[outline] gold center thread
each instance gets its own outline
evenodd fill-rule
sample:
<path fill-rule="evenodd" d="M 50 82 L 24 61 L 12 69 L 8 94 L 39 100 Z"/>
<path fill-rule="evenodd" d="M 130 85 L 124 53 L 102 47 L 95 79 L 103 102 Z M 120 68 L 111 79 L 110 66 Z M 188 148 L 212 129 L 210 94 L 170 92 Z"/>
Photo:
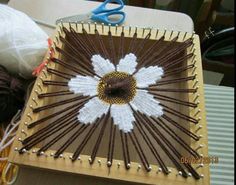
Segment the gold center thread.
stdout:
<path fill-rule="evenodd" d="M 136 80 L 130 75 L 124 72 L 119 72 L 115 71 L 107 74 L 102 77 L 99 82 L 97 90 L 98 92 L 98 97 L 103 101 L 110 104 L 125 104 L 131 101 L 134 97 L 136 93 Z"/>

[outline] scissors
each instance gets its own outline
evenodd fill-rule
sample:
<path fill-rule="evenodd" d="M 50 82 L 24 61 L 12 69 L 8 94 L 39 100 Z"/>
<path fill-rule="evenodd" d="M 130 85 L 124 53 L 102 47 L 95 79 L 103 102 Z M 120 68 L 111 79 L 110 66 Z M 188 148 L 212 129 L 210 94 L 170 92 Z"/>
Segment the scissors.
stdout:
<path fill-rule="evenodd" d="M 125 14 L 123 11 L 119 11 L 124 8 L 124 4 L 122 0 L 106 0 L 99 6 L 90 12 L 86 14 L 71 16 L 63 18 L 57 20 L 56 23 L 57 24 L 61 22 L 77 22 L 91 20 L 99 22 L 102 22 L 108 25 L 110 24 L 113 26 L 117 25 L 115 24 L 120 24 L 124 22 L 125 18 Z M 114 2 L 118 4 L 119 6 L 115 8 L 106 8 L 106 4 L 113 2 Z M 113 15 L 118 15 L 119 17 L 119 19 L 115 18 L 112 19 Z"/>

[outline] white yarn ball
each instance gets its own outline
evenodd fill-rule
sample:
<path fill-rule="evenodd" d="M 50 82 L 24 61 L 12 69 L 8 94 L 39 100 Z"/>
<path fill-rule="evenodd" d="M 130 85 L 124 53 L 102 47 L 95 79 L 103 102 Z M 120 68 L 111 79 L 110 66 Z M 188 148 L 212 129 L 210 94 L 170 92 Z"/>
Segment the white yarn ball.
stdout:
<path fill-rule="evenodd" d="M 26 15 L 23 13 L 7 6 L 0 4 L 0 60 L 0 64 L 7 68 L 7 70 L 14 74 L 20 75 L 22 77 L 26 79 L 31 78 L 33 69 L 39 65 L 42 61 L 47 49 L 47 38 L 48 38 L 47 34 Z"/>

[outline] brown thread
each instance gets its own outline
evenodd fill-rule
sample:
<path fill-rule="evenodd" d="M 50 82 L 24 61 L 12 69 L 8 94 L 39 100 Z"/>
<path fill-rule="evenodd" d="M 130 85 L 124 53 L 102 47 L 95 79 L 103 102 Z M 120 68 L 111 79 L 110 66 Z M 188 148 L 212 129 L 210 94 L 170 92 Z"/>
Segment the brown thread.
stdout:
<path fill-rule="evenodd" d="M 67 134 L 76 128 L 76 127 L 81 126 L 78 121 L 77 119 L 74 123 L 62 132 L 56 136 L 43 146 L 37 151 L 37 155 L 40 155 L 42 151 L 43 152 L 45 151 L 54 144 L 61 139 Z"/>
<path fill-rule="evenodd" d="M 186 77 L 173 79 L 169 80 L 161 80 L 155 84 L 149 86 L 149 87 L 153 87 L 162 85 L 166 85 L 174 83 L 186 82 L 187 81 L 194 80 L 196 78 L 195 74 L 194 76 L 190 76 Z"/>
<path fill-rule="evenodd" d="M 53 134 L 59 131 L 63 128 L 64 128 L 65 124 L 66 126 L 70 125 L 76 121 L 76 118 L 73 119 L 67 122 L 63 122 L 65 123 L 59 125 L 59 126 L 52 130 L 46 130 L 48 131 L 43 134 L 45 135 L 43 135 L 39 138 L 32 138 L 32 140 L 31 140 L 20 149 L 19 152 L 20 154 L 24 152 L 23 151 L 24 149 L 28 150 L 30 149 L 37 144 Z"/>
<path fill-rule="evenodd" d="M 76 68 L 76 67 L 61 60 L 56 58 L 51 58 L 51 61 L 55 62 L 57 64 L 61 65 L 67 69 L 69 69 L 71 71 L 77 73 L 75 74 L 85 75 L 83 76 L 88 75 L 89 75 L 89 73 L 81 69 Z"/>
<path fill-rule="evenodd" d="M 126 145 L 127 141 L 127 140 L 124 139 L 124 134 L 120 129 L 120 134 L 122 146 L 123 155 L 124 163 L 125 163 L 125 167 L 127 170 L 130 169 L 130 162 L 129 149 L 127 143 Z"/>
<path fill-rule="evenodd" d="M 149 118 L 144 115 L 144 119 L 150 124 L 146 124 L 151 126 L 154 131 L 155 129 L 156 134 L 163 138 L 163 140 L 165 143 L 169 148 L 175 155 L 179 160 L 183 157 L 181 155 L 175 148 L 165 137 L 161 132 L 157 129 L 156 128 L 153 124 L 151 120 L 150 122 L 150 118 Z M 192 174 L 195 179 L 200 179 L 200 177 L 198 173 L 192 168 L 190 164 L 186 163 L 184 163 L 184 165 Z"/>
<path fill-rule="evenodd" d="M 197 91 L 197 89 L 177 89 L 179 88 L 174 89 L 166 88 L 162 88 L 151 87 L 147 88 L 139 88 L 137 89 L 146 90 L 157 91 L 157 92 L 159 91 L 168 92 L 172 92 L 187 93 L 196 93 Z"/>
<path fill-rule="evenodd" d="M 160 43 L 164 42 L 164 37 L 163 35 L 160 39 L 156 40 L 152 46 L 145 52 L 144 53 L 140 58 L 139 60 L 138 58 L 139 63 L 138 61 L 137 69 L 139 69 L 143 66 L 148 62 L 147 57 L 148 59 L 151 55 L 151 58 L 154 51 L 159 45 Z"/>
<path fill-rule="evenodd" d="M 106 164 L 108 165 L 106 166 L 110 167 L 112 166 L 113 156 L 115 142 L 116 128 L 116 124 L 115 126 L 112 122 L 111 124 L 110 131 L 109 140 L 108 149 L 107 158 L 107 162 L 111 162 Z"/>
<path fill-rule="evenodd" d="M 148 146 L 152 152 L 155 158 L 160 166 L 163 170 L 164 173 L 167 174 L 169 173 L 167 167 L 161 157 L 158 153 L 156 149 L 152 143 L 150 139 L 145 132 L 143 127 L 142 126 L 142 125 L 136 114 L 134 115 L 136 119 L 136 125 L 140 133 Z"/>
<path fill-rule="evenodd" d="M 73 75 L 66 73 L 53 69 L 48 68 L 47 71 L 50 73 L 65 79 L 68 80 L 72 79 L 71 78 L 71 77 L 75 77 L 75 75 Z"/>
<path fill-rule="evenodd" d="M 177 169 L 179 169 L 177 170 L 182 172 L 182 176 L 186 178 L 188 177 L 188 176 L 184 169 L 179 162 L 170 152 L 163 143 L 165 141 L 162 139 L 160 139 L 160 135 L 156 133 L 158 133 L 160 132 L 158 131 L 155 133 L 153 130 L 153 129 L 149 123 L 149 121 L 145 120 L 144 119 L 140 113 L 137 113 L 137 116 L 138 115 L 140 120 L 141 120 L 143 125 L 146 125 L 146 127 L 145 127 L 149 132 L 155 140 L 167 155 L 176 167 Z M 174 153 L 173 153 L 174 155 L 176 154 Z"/>
<path fill-rule="evenodd" d="M 188 41 L 190 42 L 185 42 L 180 44 L 180 46 L 173 49 L 174 50 L 169 50 L 166 52 L 165 52 L 163 56 L 157 59 L 161 62 L 157 63 L 160 65 L 166 64 L 165 63 L 175 56 L 179 54 L 188 48 L 192 43 L 192 41 Z"/>
<path fill-rule="evenodd" d="M 59 96 L 71 95 L 74 94 L 74 93 L 68 90 L 64 90 L 64 91 L 51 92 L 47 93 L 42 93 L 38 95 L 38 98 L 50 97 Z"/>
<path fill-rule="evenodd" d="M 165 74 L 161 77 L 164 78 L 177 74 L 181 74 L 180 73 L 185 71 L 189 69 L 191 69 L 195 66 L 192 64 L 190 65 L 184 66 L 172 69 L 173 70 L 165 70 Z"/>
<path fill-rule="evenodd" d="M 122 30 L 119 43 L 119 53 L 118 51 L 120 58 L 122 58 L 124 57 L 124 33 Z"/>
<path fill-rule="evenodd" d="M 141 50 L 142 51 L 150 37 L 151 37 L 151 33 L 150 32 L 145 36 L 144 40 L 143 38 L 139 44 L 138 43 L 133 52 L 134 53 L 135 53 L 137 57 L 138 58 L 140 54 Z"/>
<path fill-rule="evenodd" d="M 195 124 L 199 123 L 197 122 L 199 121 L 194 118 L 190 116 L 184 114 L 178 111 L 167 106 L 162 104 L 161 102 L 160 105 L 164 107 L 163 111 L 169 113 L 178 117 L 185 120 L 193 123 Z"/>
<path fill-rule="evenodd" d="M 93 163 L 96 157 L 96 155 L 98 151 L 100 144 L 102 140 L 102 138 L 104 134 L 105 129 L 109 121 L 110 124 L 110 120 L 108 121 L 110 114 L 110 108 L 108 112 L 109 113 L 107 113 L 103 122 L 103 124 L 98 137 L 96 141 L 96 145 L 95 143 L 91 156 L 90 164 L 94 164 Z"/>
<path fill-rule="evenodd" d="M 117 64 L 116 57 L 116 51 L 113 39 L 113 37 L 110 31 L 109 30 L 108 35 L 109 46 L 111 54 L 111 58 L 110 58 L 112 63 L 116 65 Z"/>
<path fill-rule="evenodd" d="M 171 62 L 168 63 L 168 62 L 163 65 L 164 70 L 167 70 L 175 68 L 176 65 L 181 63 L 192 57 L 193 55 L 191 52 L 190 54 L 182 56 L 182 57 L 176 59 Z"/>
<path fill-rule="evenodd" d="M 66 122 L 74 117 L 77 113 L 77 109 L 74 110 L 70 112 L 65 116 L 61 117 L 49 124 L 43 128 L 34 133 L 30 136 L 26 138 L 22 141 L 23 144 L 27 144 L 29 142 L 33 139 L 41 137 L 43 134 L 49 130 L 51 130 L 55 129 L 56 126 L 60 124 Z"/>
<path fill-rule="evenodd" d="M 72 28 L 70 28 L 70 32 L 67 30 L 66 34 L 70 42 L 74 43 L 76 47 L 82 48 L 89 58 L 90 57 L 93 55 L 92 52 L 92 51 L 88 45 L 87 45 L 82 36 L 83 34 L 78 33 Z M 65 29 L 66 30 L 65 26 L 63 29 Z"/>
<path fill-rule="evenodd" d="M 83 35 L 85 36 L 86 40 L 85 42 L 91 46 L 89 47 L 93 49 L 93 54 L 98 53 L 99 53 L 99 51 L 97 47 L 96 48 L 96 44 L 94 44 L 92 38 L 90 37 L 91 35 L 90 36 L 84 28 L 82 28 Z"/>
<path fill-rule="evenodd" d="M 72 45 L 74 44 L 71 43 L 66 39 L 61 36 L 59 36 L 59 38 L 64 45 L 68 47 L 66 48 L 70 50 L 70 54 L 71 53 L 79 59 L 82 61 L 80 62 L 85 62 L 89 64 L 91 64 L 89 59 L 85 57 L 87 56 L 84 55 L 84 52 L 80 52 L 78 47 Z"/>
<path fill-rule="evenodd" d="M 143 152 L 142 148 L 141 147 L 135 134 L 135 132 L 130 133 L 130 132 L 128 133 L 133 144 L 136 150 L 143 165 L 147 172 L 148 171 L 149 173 L 150 169 L 149 166 L 150 166 L 148 161 L 147 160 L 147 159 L 144 153 Z"/>
<path fill-rule="evenodd" d="M 85 69 L 83 70 L 86 71 L 88 74 L 97 76 L 100 77 L 92 70 L 90 65 L 87 64 L 89 63 L 84 63 L 80 61 L 75 57 L 71 55 L 71 54 L 64 50 L 58 47 L 54 48 L 60 53 L 69 59 L 66 60 L 76 61 L 75 62 L 76 64 Z"/>
<path fill-rule="evenodd" d="M 192 138 L 196 141 L 200 140 L 199 139 L 199 137 L 185 128 L 183 127 L 168 116 L 165 114 L 161 116 L 163 117 L 161 118 L 163 118 L 170 123 L 180 130 L 184 133 Z"/>
<path fill-rule="evenodd" d="M 99 119 L 98 119 L 95 121 L 87 134 L 80 145 L 78 147 L 74 153 L 72 157 L 72 161 L 75 161 L 79 156 L 81 152 L 85 146 L 86 144 L 89 140 L 94 132 L 98 126 L 100 122 L 102 122 L 105 117 L 104 115 Z"/>
<path fill-rule="evenodd" d="M 58 86 L 68 86 L 68 82 L 52 81 L 50 80 L 44 80 L 43 83 L 43 85 L 47 85 Z"/>
<path fill-rule="evenodd" d="M 54 155 L 54 158 L 58 158 L 59 157 L 61 153 L 63 153 L 70 144 L 75 141 L 75 139 L 81 135 L 89 126 L 89 124 L 86 125 L 84 124 L 77 130 L 76 131 L 58 150 L 57 151 Z"/>
<path fill-rule="evenodd" d="M 130 42 L 129 49 L 128 48 L 128 53 L 132 53 L 135 45 L 137 44 L 137 33 L 135 32 Z"/>
<path fill-rule="evenodd" d="M 163 95 L 156 93 L 158 92 L 149 91 L 149 93 L 153 95 L 155 99 L 160 100 L 161 100 L 174 103 L 179 104 L 185 106 L 193 107 L 193 108 L 197 107 L 197 104 L 187 101 L 180 100 L 178 99 Z"/>
<path fill-rule="evenodd" d="M 97 30 L 96 28 L 95 30 L 95 37 L 99 44 L 102 51 L 102 55 L 106 58 L 109 58 L 109 54 L 104 44 L 103 40 L 100 35 L 98 31 Z"/>
<path fill-rule="evenodd" d="M 185 150 L 189 152 L 193 157 L 198 158 L 201 156 L 194 150 L 183 140 L 163 121 L 159 118 L 158 120 L 153 118 L 154 117 L 150 118 L 155 122 L 164 130 L 174 139 L 184 148 L 185 148 Z"/>
<path fill-rule="evenodd" d="M 80 102 L 82 102 L 86 100 L 87 98 L 88 100 L 88 96 L 85 96 L 87 97 L 81 95 L 81 96 L 74 97 L 69 99 L 63 100 L 50 104 L 45 105 L 40 107 L 34 108 L 33 111 L 35 113 L 41 112 L 41 111 L 53 108 L 58 106 L 65 105 L 72 102 L 76 102 L 80 100 Z"/>
<path fill-rule="evenodd" d="M 56 112 L 52 114 L 47 116 L 35 121 L 36 122 L 33 122 L 26 127 L 31 128 L 48 120 L 57 116 L 65 113 L 71 109 L 75 108 L 76 109 L 78 107 L 80 107 L 80 105 L 84 105 L 88 100 L 92 98 L 91 96 L 90 98 L 89 98 L 86 100 L 82 102 L 77 103 L 63 109 Z"/>

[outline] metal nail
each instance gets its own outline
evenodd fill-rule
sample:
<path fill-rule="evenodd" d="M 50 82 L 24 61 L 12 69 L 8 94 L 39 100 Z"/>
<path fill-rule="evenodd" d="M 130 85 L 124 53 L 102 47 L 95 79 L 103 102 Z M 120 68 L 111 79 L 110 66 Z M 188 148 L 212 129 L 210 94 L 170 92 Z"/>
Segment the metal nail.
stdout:
<path fill-rule="evenodd" d="M 201 148 L 203 148 L 203 145 L 201 144 L 194 150 L 196 151 L 200 149 Z"/>
<path fill-rule="evenodd" d="M 182 171 L 180 171 L 175 175 L 178 176 L 182 176 Z"/>
<path fill-rule="evenodd" d="M 198 168 L 204 167 L 204 164 L 202 163 L 198 165 L 195 169 L 200 169 Z"/>
<path fill-rule="evenodd" d="M 138 165 L 137 170 L 138 172 L 141 168 L 141 165 Z"/>
<path fill-rule="evenodd" d="M 23 133 L 26 137 L 27 135 L 27 134 L 23 128 L 21 131 L 21 133 Z"/>

